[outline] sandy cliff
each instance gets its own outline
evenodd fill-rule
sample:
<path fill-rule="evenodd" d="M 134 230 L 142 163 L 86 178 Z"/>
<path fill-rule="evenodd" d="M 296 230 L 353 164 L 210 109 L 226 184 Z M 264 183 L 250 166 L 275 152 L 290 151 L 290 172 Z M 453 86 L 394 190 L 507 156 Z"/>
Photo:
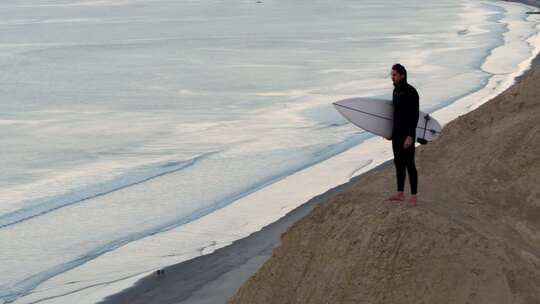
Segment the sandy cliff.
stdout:
<path fill-rule="evenodd" d="M 521 82 L 475 110 L 446 125 L 438 141 L 417 148 L 416 160 L 419 173 L 419 206 L 409 209 L 402 204 L 383 201 L 395 188 L 394 166 L 366 174 L 349 190 L 339 194 L 319 205 L 308 215 L 294 224 L 281 237 L 281 244 L 274 249 L 272 257 L 244 284 L 230 300 L 230 304 L 279 303 L 401 303 L 491 303 L 540 303 L 540 69 L 537 65 Z"/>

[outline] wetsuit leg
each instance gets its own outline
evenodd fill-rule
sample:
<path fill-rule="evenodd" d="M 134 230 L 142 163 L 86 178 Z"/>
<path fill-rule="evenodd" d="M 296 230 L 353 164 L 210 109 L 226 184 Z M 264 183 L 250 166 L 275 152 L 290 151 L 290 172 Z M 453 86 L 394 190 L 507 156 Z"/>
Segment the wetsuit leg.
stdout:
<path fill-rule="evenodd" d="M 406 175 L 406 166 L 404 158 L 403 140 L 397 138 L 392 140 L 392 145 L 394 157 L 394 162 L 396 170 L 397 186 L 397 191 L 402 192 L 404 191 L 404 186 Z"/>
<path fill-rule="evenodd" d="M 418 181 L 417 172 L 414 159 L 415 151 L 414 141 L 413 144 L 408 148 L 403 150 L 403 157 L 405 165 L 406 166 L 409 178 L 411 193 L 413 195 L 417 193 L 417 185 Z"/>

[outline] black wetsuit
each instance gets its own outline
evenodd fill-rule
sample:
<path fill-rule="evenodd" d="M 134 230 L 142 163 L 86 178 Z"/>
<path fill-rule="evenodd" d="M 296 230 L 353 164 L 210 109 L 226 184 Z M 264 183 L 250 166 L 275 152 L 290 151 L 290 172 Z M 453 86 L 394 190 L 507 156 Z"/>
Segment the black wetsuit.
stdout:
<path fill-rule="evenodd" d="M 418 181 L 417 172 L 414 161 L 416 134 L 416 128 L 419 117 L 419 96 L 416 89 L 405 81 L 403 83 L 395 87 L 393 92 L 394 116 L 394 120 L 392 136 L 392 144 L 394 156 L 394 161 L 396 169 L 397 185 L 398 191 L 404 191 L 404 186 L 406 174 L 406 169 L 409 174 L 409 178 L 411 189 L 411 194 L 416 194 Z M 413 140 L 411 145 L 406 149 L 404 149 L 404 143 L 407 136 L 411 136 Z"/>

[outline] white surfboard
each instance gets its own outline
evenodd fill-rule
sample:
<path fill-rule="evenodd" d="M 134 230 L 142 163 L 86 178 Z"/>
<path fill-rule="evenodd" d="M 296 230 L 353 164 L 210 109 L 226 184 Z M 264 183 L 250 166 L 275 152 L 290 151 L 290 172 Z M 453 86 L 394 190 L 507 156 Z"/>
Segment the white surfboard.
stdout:
<path fill-rule="evenodd" d="M 377 135 L 389 138 L 392 134 L 394 105 L 391 100 L 372 98 L 359 97 L 341 100 L 333 103 L 338 112 L 344 116 L 349 121 L 362 129 Z M 419 119 L 416 130 L 416 136 L 418 140 L 423 139 L 428 142 L 432 141 L 437 138 L 441 130 L 440 124 L 431 116 L 420 111 L 419 115 Z"/>

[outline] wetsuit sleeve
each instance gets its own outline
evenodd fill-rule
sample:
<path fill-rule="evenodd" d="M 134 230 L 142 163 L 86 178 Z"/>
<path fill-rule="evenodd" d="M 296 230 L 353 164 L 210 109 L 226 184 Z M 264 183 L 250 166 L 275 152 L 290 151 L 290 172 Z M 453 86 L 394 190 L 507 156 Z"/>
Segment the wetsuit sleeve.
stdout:
<path fill-rule="evenodd" d="M 407 109 L 407 115 L 406 122 L 407 120 L 406 129 L 406 135 L 410 136 L 415 138 L 416 130 L 417 125 L 419 117 L 419 96 L 416 89 L 410 90 L 408 95 L 409 101 Z"/>

